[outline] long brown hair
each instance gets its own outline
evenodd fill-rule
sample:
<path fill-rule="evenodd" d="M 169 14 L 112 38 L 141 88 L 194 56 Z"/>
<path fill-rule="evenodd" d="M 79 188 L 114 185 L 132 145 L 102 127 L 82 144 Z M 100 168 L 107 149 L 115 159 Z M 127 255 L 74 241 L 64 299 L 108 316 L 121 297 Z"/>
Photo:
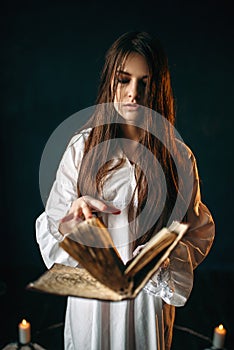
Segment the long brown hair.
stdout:
<path fill-rule="evenodd" d="M 135 246 L 145 243 L 154 233 L 167 223 L 174 206 L 178 192 L 178 176 L 171 152 L 165 145 L 170 144 L 170 148 L 176 155 L 176 148 L 173 129 L 175 118 L 175 108 L 167 57 L 159 41 L 145 32 L 130 32 L 123 35 L 115 41 L 108 51 L 101 77 L 96 103 L 98 107 L 84 128 L 92 128 L 85 144 L 84 155 L 81 166 L 78 181 L 78 195 L 87 195 L 96 196 L 101 193 L 103 184 L 108 174 L 121 167 L 125 159 L 113 160 L 115 150 L 119 147 L 118 140 L 121 135 L 121 127 L 118 113 L 108 103 L 113 102 L 117 87 L 117 69 L 123 67 L 130 53 L 135 52 L 143 56 L 148 64 L 150 78 L 146 85 L 144 105 L 149 108 L 147 115 L 147 127 L 142 130 L 140 143 L 148 149 L 154 155 L 152 163 L 148 164 L 146 158 L 139 149 L 136 158 L 141 162 L 135 162 L 142 165 L 135 167 L 136 185 L 135 192 L 129 206 L 129 222 L 141 213 L 147 201 L 151 209 L 138 225 L 144 225 L 146 221 L 151 222 L 149 230 L 141 237 L 136 237 Z M 166 181 L 167 189 L 166 200 L 159 218 L 155 221 L 155 216 L 163 198 L 159 173 L 159 167 L 162 168 Z M 154 136 L 157 128 L 154 117 L 154 113 L 149 112 L 153 110 L 163 116 L 163 141 Z M 134 196 L 137 192 L 138 204 L 137 210 L 134 210 Z M 155 184 L 149 191 L 149 182 Z M 97 172 L 98 163 L 103 165 Z M 96 146 L 102 144 L 102 151 Z M 109 142 L 104 142 L 112 140 L 111 147 Z"/>

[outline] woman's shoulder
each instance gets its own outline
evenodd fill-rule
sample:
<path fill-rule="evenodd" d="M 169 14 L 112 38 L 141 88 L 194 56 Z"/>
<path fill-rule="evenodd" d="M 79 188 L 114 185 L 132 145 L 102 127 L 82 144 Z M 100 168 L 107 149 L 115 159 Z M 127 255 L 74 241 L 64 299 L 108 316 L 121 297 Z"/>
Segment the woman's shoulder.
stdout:
<path fill-rule="evenodd" d="M 85 146 L 85 142 L 88 137 L 91 130 L 92 129 L 85 129 L 83 130 L 78 132 L 71 137 L 66 147 L 65 151 L 63 155 L 62 160 L 63 163 L 67 161 L 72 162 L 76 164 L 78 164 L 83 155 Z"/>
<path fill-rule="evenodd" d="M 197 167 L 197 162 L 193 152 L 189 146 L 181 139 L 176 139 L 176 143 L 178 152 L 180 155 L 180 159 L 182 162 L 185 175 L 186 176 L 189 174 L 193 173 L 196 179 L 199 179 Z"/>
<path fill-rule="evenodd" d="M 79 148 L 80 150 L 81 146 L 83 148 L 88 137 L 91 131 L 91 128 L 87 128 L 89 129 L 85 129 L 78 132 L 74 135 L 73 135 L 68 144 L 67 148 L 75 148 L 73 149 Z"/>
<path fill-rule="evenodd" d="M 183 154 L 183 156 L 188 158 L 192 160 L 195 160 L 195 157 L 192 150 L 191 149 L 182 139 L 176 138 L 175 140 L 177 149 L 182 156 Z"/>

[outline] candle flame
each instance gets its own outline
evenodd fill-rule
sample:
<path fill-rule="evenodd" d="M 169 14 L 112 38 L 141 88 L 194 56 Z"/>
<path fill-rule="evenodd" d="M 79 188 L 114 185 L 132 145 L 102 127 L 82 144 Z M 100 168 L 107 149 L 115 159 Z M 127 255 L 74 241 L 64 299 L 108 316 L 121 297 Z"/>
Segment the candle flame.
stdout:
<path fill-rule="evenodd" d="M 27 323 L 27 322 L 24 318 L 22 321 L 23 326 L 24 325 L 28 324 Z"/>
<path fill-rule="evenodd" d="M 222 330 L 224 328 L 222 324 L 220 324 L 218 328 L 220 329 L 218 330 Z"/>

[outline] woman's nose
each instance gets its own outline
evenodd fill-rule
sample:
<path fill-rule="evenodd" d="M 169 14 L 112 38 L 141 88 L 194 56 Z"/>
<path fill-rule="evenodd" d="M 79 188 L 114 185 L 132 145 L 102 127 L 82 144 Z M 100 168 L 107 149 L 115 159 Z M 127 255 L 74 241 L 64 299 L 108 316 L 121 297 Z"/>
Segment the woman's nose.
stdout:
<path fill-rule="evenodd" d="M 136 82 L 132 82 L 129 86 L 128 95 L 129 99 L 130 97 L 132 101 L 136 100 L 136 101 L 140 99 L 140 88 L 138 83 Z"/>

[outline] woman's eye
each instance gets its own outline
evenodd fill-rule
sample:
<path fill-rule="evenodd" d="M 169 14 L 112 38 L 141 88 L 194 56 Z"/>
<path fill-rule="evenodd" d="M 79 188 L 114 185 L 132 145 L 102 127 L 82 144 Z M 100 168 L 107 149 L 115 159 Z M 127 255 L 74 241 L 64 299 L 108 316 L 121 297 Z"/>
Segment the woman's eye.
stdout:
<path fill-rule="evenodd" d="M 127 84 L 129 81 L 129 79 L 123 78 L 117 78 L 117 81 L 122 84 Z"/>

